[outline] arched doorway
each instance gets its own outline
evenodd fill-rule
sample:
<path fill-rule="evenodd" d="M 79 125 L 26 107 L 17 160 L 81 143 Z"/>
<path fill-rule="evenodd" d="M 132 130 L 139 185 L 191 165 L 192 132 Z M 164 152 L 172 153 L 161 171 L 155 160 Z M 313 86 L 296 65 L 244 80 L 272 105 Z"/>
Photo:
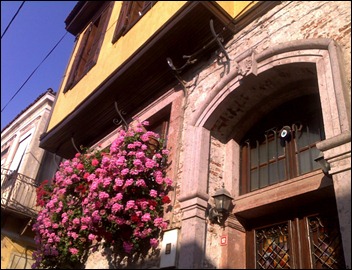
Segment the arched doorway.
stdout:
<path fill-rule="evenodd" d="M 282 268 L 287 269 L 346 269 L 340 232 L 335 196 L 331 179 L 320 172 L 320 166 L 313 160 L 320 153 L 315 144 L 325 139 L 319 96 L 315 94 L 307 94 L 283 103 L 259 119 L 246 134 L 240 143 L 241 152 L 240 163 L 240 195 L 249 194 L 256 192 L 257 199 L 261 200 L 261 204 L 257 206 L 235 214 L 246 229 L 246 267 L 254 269 Z M 305 181 L 310 181 L 312 171 L 320 173 L 321 187 L 305 192 L 296 191 L 301 185 L 294 183 L 299 177 Z M 272 201 L 265 193 L 272 194 L 273 189 L 280 199 Z M 282 187 L 287 183 L 287 188 Z M 326 186 L 321 185 L 325 182 Z"/>
<path fill-rule="evenodd" d="M 341 66 L 334 41 L 325 39 L 296 41 L 279 45 L 258 55 L 250 51 L 237 58 L 239 70 L 234 70 L 220 81 L 194 113 L 185 134 L 190 139 L 185 148 L 185 156 L 194 163 L 185 163 L 185 171 L 183 185 L 193 189 L 185 189 L 181 197 L 182 209 L 204 209 L 207 198 L 209 168 L 205 165 L 212 150 L 206 148 L 213 137 L 226 146 L 226 155 L 223 166 L 224 170 L 223 182 L 235 197 L 235 207 L 232 213 L 243 225 L 247 231 L 263 229 L 271 224 L 265 222 L 254 226 L 260 213 L 266 216 L 265 220 L 281 223 L 285 219 L 290 220 L 294 219 L 299 229 L 299 217 L 286 216 L 281 220 L 269 218 L 280 217 L 284 209 L 296 202 L 306 202 L 300 206 L 310 205 L 302 218 L 306 225 L 309 218 L 320 211 L 321 202 L 327 202 L 331 208 L 324 211 L 332 217 L 338 213 L 339 229 L 343 234 L 344 255 L 350 259 L 350 233 L 348 215 L 342 215 L 340 209 L 347 207 L 346 203 L 340 192 L 343 184 L 340 179 L 347 177 L 337 163 L 334 172 L 340 175 L 327 178 L 319 169 L 311 168 L 308 173 L 298 174 L 294 177 L 245 194 L 241 191 L 240 176 L 241 144 L 246 136 L 255 125 L 275 108 L 297 98 L 313 95 L 320 101 L 323 126 L 325 139 L 323 142 L 334 140 L 334 144 L 330 144 L 321 151 L 335 147 L 337 151 L 344 151 L 342 146 L 347 142 L 349 129 L 349 104 L 345 96 L 344 86 L 341 80 Z M 237 241 L 235 246 L 228 245 L 222 253 L 227 258 L 225 263 L 228 268 L 252 268 L 255 263 L 253 255 L 249 260 L 250 253 L 246 248 L 247 240 L 242 236 L 245 232 L 237 226 L 228 225 L 227 231 Z M 186 235 L 187 229 L 194 227 L 188 220 L 184 219 L 181 233 Z M 197 240 L 201 246 L 205 238 Z M 333 183 L 337 180 L 339 188 Z M 204 229 L 199 221 L 199 228 Z M 336 198 L 337 210 L 334 203 Z M 300 110 L 299 103 L 296 110 Z"/>
<path fill-rule="evenodd" d="M 213 137 L 226 144 L 231 140 L 235 141 L 240 154 L 236 163 L 239 164 L 238 173 L 236 187 L 238 197 L 235 203 L 234 215 L 243 226 L 246 232 L 246 239 L 244 245 L 246 262 L 245 267 L 251 269 L 284 268 L 289 269 L 300 268 L 317 269 L 330 268 L 335 269 L 346 268 L 343 252 L 335 194 L 331 177 L 323 174 L 319 166 L 314 160 L 319 154 L 316 144 L 326 139 L 319 92 L 318 77 L 315 64 L 302 62 L 276 66 L 257 75 L 243 79 L 238 87 L 225 98 L 213 113 L 218 117 L 209 128 Z"/>

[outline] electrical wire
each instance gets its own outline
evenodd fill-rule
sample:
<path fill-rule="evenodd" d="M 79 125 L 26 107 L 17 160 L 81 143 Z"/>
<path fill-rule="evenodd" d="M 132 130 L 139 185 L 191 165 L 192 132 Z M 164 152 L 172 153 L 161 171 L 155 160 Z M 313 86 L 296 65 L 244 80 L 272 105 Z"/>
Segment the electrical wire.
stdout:
<path fill-rule="evenodd" d="M 12 23 L 22 7 L 24 5 L 25 1 L 22 2 L 22 3 L 15 14 L 14 15 L 13 17 L 6 28 L 4 32 L 1 36 L 1 40 L 2 38 L 5 34 Z"/>
<path fill-rule="evenodd" d="M 41 65 L 50 55 L 61 42 L 66 35 L 67 33 L 66 31 L 65 33 L 52 49 L 50 51 L 40 63 L 29 76 L 26 80 L 16 92 L 7 103 L 1 110 L 2 113 L 3 111 L 7 106 L 20 91 L 25 85 L 36 71 Z"/>

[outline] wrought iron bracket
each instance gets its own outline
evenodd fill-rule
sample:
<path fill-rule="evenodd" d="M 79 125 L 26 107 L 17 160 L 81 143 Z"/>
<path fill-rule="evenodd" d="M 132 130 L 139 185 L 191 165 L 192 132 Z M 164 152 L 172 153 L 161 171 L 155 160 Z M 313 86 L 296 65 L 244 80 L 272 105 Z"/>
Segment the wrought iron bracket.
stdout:
<path fill-rule="evenodd" d="M 71 138 L 71 142 L 73 146 L 77 152 L 77 153 L 81 153 L 81 152 L 76 146 L 73 136 Z"/>
<path fill-rule="evenodd" d="M 211 223 L 214 224 L 216 223 L 223 227 L 226 220 L 229 216 L 229 213 L 227 212 L 220 212 L 213 207 L 209 209 L 209 215 L 208 217 Z"/>
<path fill-rule="evenodd" d="M 168 64 L 173 71 L 173 73 L 176 78 L 181 84 L 183 86 L 184 94 L 186 94 L 186 86 L 184 80 L 180 77 L 178 73 L 183 69 L 183 67 L 179 69 L 175 67 L 171 59 L 172 58 L 167 57 L 167 59 L 166 59 Z M 186 65 L 185 63 L 184 67 Z"/>
<path fill-rule="evenodd" d="M 114 107 L 115 105 L 115 110 L 116 110 L 118 114 L 118 118 L 114 118 L 113 121 L 114 124 L 118 126 L 120 126 L 122 124 L 123 129 L 127 130 L 128 126 L 128 124 L 124 117 L 122 116 L 127 114 L 125 113 L 127 112 L 125 112 L 121 110 L 119 110 L 118 106 L 116 101 L 115 100 Z"/>
<path fill-rule="evenodd" d="M 230 70 L 230 58 L 225 48 L 222 43 L 223 42 L 223 38 L 220 37 L 218 33 L 217 35 L 214 28 L 213 20 L 211 18 L 210 23 L 210 27 L 212 34 L 214 37 L 214 39 L 218 44 L 220 48 L 220 49 L 226 58 L 226 61 L 221 63 L 224 64 L 225 68 L 227 67 L 227 74 Z M 223 72 L 222 77 L 224 74 Z"/>
<path fill-rule="evenodd" d="M 229 72 L 230 68 L 230 58 L 225 48 L 222 43 L 223 39 L 220 35 L 215 32 L 213 20 L 211 18 L 210 23 L 210 29 L 213 36 L 213 39 L 210 41 L 204 46 L 199 50 L 191 55 L 183 55 L 183 59 L 187 59 L 185 63 L 180 67 L 175 67 L 170 57 L 167 57 L 167 62 L 169 66 L 174 72 L 175 77 L 184 85 L 184 81 L 180 78 L 179 74 L 183 69 L 189 65 L 196 63 L 198 59 L 195 57 L 198 55 L 216 41 L 219 46 L 221 51 L 226 58 L 225 66 L 226 65 L 228 69 Z"/>

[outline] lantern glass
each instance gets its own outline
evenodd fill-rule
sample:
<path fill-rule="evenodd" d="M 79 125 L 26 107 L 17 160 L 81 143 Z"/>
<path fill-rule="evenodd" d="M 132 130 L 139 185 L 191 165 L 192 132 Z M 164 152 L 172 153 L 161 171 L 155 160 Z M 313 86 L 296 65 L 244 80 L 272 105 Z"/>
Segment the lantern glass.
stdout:
<path fill-rule="evenodd" d="M 229 193 L 226 189 L 222 188 L 223 189 L 218 190 L 214 196 L 213 196 L 215 203 L 215 207 L 217 211 L 221 212 L 225 212 L 229 211 L 231 204 L 232 198 Z"/>
<path fill-rule="evenodd" d="M 215 208 L 218 210 L 223 208 L 223 197 L 221 194 L 220 196 L 214 197 L 215 204 Z"/>
<path fill-rule="evenodd" d="M 223 208 L 225 211 L 229 211 L 230 210 L 230 206 L 232 199 L 232 198 L 225 196 L 224 195 L 223 202 Z"/>

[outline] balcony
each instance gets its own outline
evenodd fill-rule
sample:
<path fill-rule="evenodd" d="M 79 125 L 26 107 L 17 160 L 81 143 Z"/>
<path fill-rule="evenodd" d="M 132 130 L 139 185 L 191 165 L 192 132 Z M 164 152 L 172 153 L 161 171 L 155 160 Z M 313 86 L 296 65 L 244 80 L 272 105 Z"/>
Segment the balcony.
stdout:
<path fill-rule="evenodd" d="M 5 168 L 1 168 L 1 210 L 6 211 L 13 212 L 24 216 L 31 217 L 35 217 L 39 211 L 39 207 L 36 204 L 36 190 L 37 186 L 34 179 L 28 177 L 15 171 L 11 171 Z"/>

